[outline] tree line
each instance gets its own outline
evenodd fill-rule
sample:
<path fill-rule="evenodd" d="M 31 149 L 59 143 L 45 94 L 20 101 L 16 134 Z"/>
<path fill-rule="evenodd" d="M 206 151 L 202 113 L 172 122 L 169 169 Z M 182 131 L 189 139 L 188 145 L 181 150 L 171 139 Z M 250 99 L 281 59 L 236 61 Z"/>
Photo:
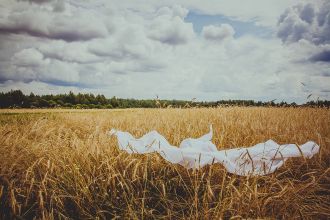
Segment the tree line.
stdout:
<path fill-rule="evenodd" d="M 171 107 L 176 108 L 202 107 L 235 106 L 263 106 L 286 107 L 308 106 L 317 107 L 330 107 L 330 101 L 324 100 L 310 101 L 302 105 L 298 105 L 295 103 L 289 103 L 283 102 L 276 103 L 274 101 L 265 102 L 249 100 L 227 100 L 213 101 L 205 102 L 207 101 L 198 102 L 193 100 L 189 101 L 179 100 L 169 100 L 149 99 L 142 100 L 117 98 L 115 97 L 107 98 L 103 95 L 86 94 L 69 92 L 68 94 L 48 95 L 35 95 L 33 92 L 26 96 L 21 90 L 12 90 L 8 92 L 0 92 L 0 108 L 67 108 L 86 109 L 97 108 L 101 109 L 106 108 L 106 109 L 121 108 L 167 108 Z"/>

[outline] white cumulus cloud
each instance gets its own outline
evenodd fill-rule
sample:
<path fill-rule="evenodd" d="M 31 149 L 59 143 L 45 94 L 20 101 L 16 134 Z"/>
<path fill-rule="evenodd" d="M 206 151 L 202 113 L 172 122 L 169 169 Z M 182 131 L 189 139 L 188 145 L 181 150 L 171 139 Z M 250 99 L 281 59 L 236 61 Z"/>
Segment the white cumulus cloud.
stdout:
<path fill-rule="evenodd" d="M 227 38 L 231 38 L 233 37 L 235 32 L 232 26 L 228 24 L 222 24 L 219 26 L 211 25 L 205 26 L 203 27 L 202 32 L 202 36 L 206 39 L 208 40 L 221 41 Z"/>
<path fill-rule="evenodd" d="M 295 6 L 298 1 L 274 0 L 252 0 L 244 7 L 237 1 L 208 2 L 195 0 L 183 1 L 157 1 L 144 0 L 137 2 L 133 1 L 91 0 L 82 1 L 42 0 L 11 1 L 3 0 L 0 4 L 0 90 L 21 89 L 25 92 L 48 93 L 57 93 L 71 91 L 102 93 L 110 97 L 154 98 L 156 94 L 161 98 L 174 99 L 188 99 L 195 98 L 199 100 L 244 99 L 290 101 L 303 102 L 310 93 L 329 99 L 329 71 L 330 49 L 328 36 L 329 20 L 328 4 L 321 0 L 311 1 Z M 240 34 L 242 26 L 226 24 L 220 20 L 217 25 L 204 25 L 200 34 L 194 31 L 193 26 L 204 22 L 196 20 L 189 24 L 185 19 L 190 12 L 209 15 L 218 15 L 234 22 L 238 20 L 240 25 L 253 23 L 268 26 L 275 34 L 266 38 L 252 34 Z"/>

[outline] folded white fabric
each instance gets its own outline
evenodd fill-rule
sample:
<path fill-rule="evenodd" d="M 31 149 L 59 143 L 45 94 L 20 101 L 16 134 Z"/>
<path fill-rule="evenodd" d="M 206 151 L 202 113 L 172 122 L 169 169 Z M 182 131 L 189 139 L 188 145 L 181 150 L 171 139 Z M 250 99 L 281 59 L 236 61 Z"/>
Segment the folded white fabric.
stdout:
<path fill-rule="evenodd" d="M 244 176 L 251 175 L 264 175 L 272 173 L 277 169 L 282 166 L 287 159 L 293 157 L 303 157 L 310 158 L 315 154 L 319 152 L 320 147 L 315 143 L 310 141 L 300 146 L 293 144 L 280 145 L 271 140 L 247 148 L 243 147 L 219 151 L 211 141 L 213 135 L 212 126 L 210 126 L 210 132 L 197 139 L 189 138 L 182 141 L 179 147 L 173 146 L 161 135 L 156 131 L 152 131 L 137 139 L 133 137 L 130 133 L 112 129 L 108 134 L 117 136 L 119 148 L 131 154 L 133 153 L 142 154 L 156 152 L 166 160 L 174 164 L 179 164 L 187 168 L 200 168 L 208 164 L 220 163 L 231 173 Z"/>

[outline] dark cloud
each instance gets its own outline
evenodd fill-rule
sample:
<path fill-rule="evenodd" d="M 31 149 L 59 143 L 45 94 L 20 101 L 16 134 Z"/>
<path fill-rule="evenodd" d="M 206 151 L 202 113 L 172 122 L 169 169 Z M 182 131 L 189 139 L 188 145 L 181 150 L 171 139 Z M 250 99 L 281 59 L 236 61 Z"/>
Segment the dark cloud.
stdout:
<path fill-rule="evenodd" d="M 183 36 L 178 33 L 174 32 L 166 35 L 156 36 L 152 36 L 151 38 L 155 40 L 159 41 L 166 44 L 172 45 L 176 45 L 185 44 L 187 41 L 187 39 Z"/>
<path fill-rule="evenodd" d="M 124 60 L 139 59 L 143 58 L 143 55 L 140 53 L 136 51 L 134 51 L 127 47 L 119 46 L 111 48 L 106 48 L 103 44 L 103 47 L 90 47 L 88 51 L 95 55 L 101 57 L 107 57 L 113 59 L 111 60 L 119 61 Z"/>
<path fill-rule="evenodd" d="M 55 79 L 53 80 L 39 80 L 39 82 L 41 82 L 51 85 L 58 86 L 69 87 L 86 88 L 98 88 L 94 85 L 92 85 L 80 82 L 69 82 L 61 80 Z"/>
<path fill-rule="evenodd" d="M 312 23 L 315 16 L 314 6 L 312 4 L 308 4 L 304 6 L 301 10 L 299 16 L 301 19 L 310 24 Z"/>
<path fill-rule="evenodd" d="M 326 50 L 321 52 L 317 54 L 316 54 L 309 58 L 310 61 L 317 62 L 330 62 L 330 50 Z"/>
<path fill-rule="evenodd" d="M 330 43 L 330 1 L 323 1 L 319 4 L 311 4 L 311 3 L 303 5 L 301 4 L 288 9 L 281 15 L 278 24 L 278 29 L 277 36 L 281 38 L 283 42 L 290 43 L 298 41 L 302 39 L 307 40 L 315 45 L 326 44 Z"/>
<path fill-rule="evenodd" d="M 37 6 L 34 6 L 23 11 L 13 10 L 9 15 L 0 20 L 0 34 L 23 34 L 36 37 L 68 41 L 66 42 L 81 41 L 87 41 L 96 38 L 105 38 L 112 30 L 112 25 L 93 13 L 87 13 L 77 12 L 73 15 L 69 16 L 63 13 L 52 13 Z"/>
<path fill-rule="evenodd" d="M 103 30 L 97 30 L 97 28 L 92 28 L 90 29 L 86 28 L 83 31 L 83 27 L 79 27 L 79 24 L 77 28 L 82 28 L 80 29 L 74 29 L 75 24 L 74 26 L 72 23 L 72 25 L 58 29 L 54 28 L 53 30 L 47 31 L 40 30 L 33 28 L 28 27 L 30 26 L 18 26 L 20 25 L 8 27 L 0 25 L 0 34 L 25 34 L 36 37 L 53 39 L 58 40 L 63 40 L 67 42 L 80 41 L 87 41 L 96 38 L 102 38 L 106 36 L 106 32 Z"/>
<path fill-rule="evenodd" d="M 18 0 L 18 3 L 20 1 L 24 2 L 25 1 L 32 3 L 35 3 L 40 4 L 52 2 L 57 1 L 55 0 Z"/>
<path fill-rule="evenodd" d="M 321 76 L 326 77 L 330 77 L 330 72 L 323 72 L 321 75 Z"/>

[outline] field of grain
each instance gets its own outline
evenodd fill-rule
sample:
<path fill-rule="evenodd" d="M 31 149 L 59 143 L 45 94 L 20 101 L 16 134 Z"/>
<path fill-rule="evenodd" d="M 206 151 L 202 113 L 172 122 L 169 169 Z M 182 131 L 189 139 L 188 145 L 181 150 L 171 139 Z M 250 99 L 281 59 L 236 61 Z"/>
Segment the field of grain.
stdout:
<path fill-rule="evenodd" d="M 0 219 L 104 219 L 108 218 L 143 219 L 238 219 L 242 218 L 289 219 L 325 219 L 330 217 L 330 109 L 298 108 L 283 108 L 231 107 L 229 108 L 197 109 L 141 109 L 119 110 L 0 110 Z M 213 141 L 219 149 L 242 146 L 250 146 L 271 139 L 281 144 L 288 143 L 302 144 L 309 140 L 313 140 L 321 146 L 320 153 L 311 159 L 298 158 L 288 160 L 285 165 L 271 175 L 255 177 L 242 177 L 230 174 L 219 164 L 205 167 L 199 170 L 187 170 L 179 165 L 169 164 L 156 154 L 140 155 L 130 155 L 118 149 L 116 139 L 107 135 L 107 131 L 112 128 L 128 131 L 136 136 L 140 136 L 151 130 L 156 130 L 167 138 L 171 144 L 178 145 L 186 137 L 197 137 L 207 132 L 209 124 L 213 124 L 214 132 Z"/>

